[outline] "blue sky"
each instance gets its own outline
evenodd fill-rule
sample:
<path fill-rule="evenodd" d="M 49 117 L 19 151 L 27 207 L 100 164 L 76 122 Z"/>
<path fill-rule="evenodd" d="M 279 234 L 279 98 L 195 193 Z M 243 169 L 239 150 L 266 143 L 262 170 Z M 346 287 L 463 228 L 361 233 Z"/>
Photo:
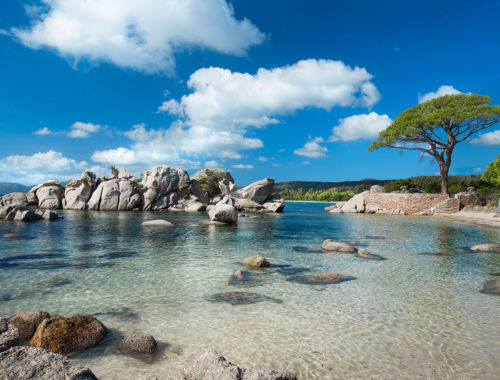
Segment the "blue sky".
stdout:
<path fill-rule="evenodd" d="M 160 163 L 187 169 L 190 174 L 204 167 L 220 166 L 229 169 L 240 186 L 268 176 L 280 181 L 293 180 L 337 181 L 370 178 L 384 179 L 436 174 L 437 168 L 431 159 L 419 160 L 415 153 L 386 150 L 367 152 L 372 139 L 400 112 L 434 95 L 462 92 L 490 95 L 493 104 L 500 104 L 500 31 L 496 25 L 500 14 L 499 1 L 361 1 L 339 2 L 335 1 L 185 0 L 145 0 L 140 2 L 56 0 L 32 1 L 4 0 L 0 9 L 0 129 L 1 133 L 0 180 L 33 184 L 49 179 L 69 180 L 88 168 L 105 175 L 112 164 L 136 175 Z M 479 173 L 497 156 L 500 145 L 500 125 L 473 141 L 460 144 L 454 153 L 451 174 Z"/>

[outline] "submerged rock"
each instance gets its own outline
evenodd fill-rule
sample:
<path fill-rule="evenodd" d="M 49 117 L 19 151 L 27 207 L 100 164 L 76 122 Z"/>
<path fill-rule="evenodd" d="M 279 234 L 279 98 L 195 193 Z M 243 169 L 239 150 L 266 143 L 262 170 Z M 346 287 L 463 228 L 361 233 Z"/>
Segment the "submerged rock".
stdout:
<path fill-rule="evenodd" d="M 74 361 L 69 359 L 62 355 L 56 354 L 42 349 L 25 346 L 21 346 L 12 348 L 4 352 L 0 353 L 0 379 L 5 380 L 32 379 L 47 380 L 98 380 L 90 369 L 81 366 Z"/>
<path fill-rule="evenodd" d="M 488 253 L 500 253 L 500 245 L 494 244 L 478 244 L 480 245 L 475 245 L 470 248 L 472 251 Z"/>
<path fill-rule="evenodd" d="M 323 250 L 318 248 L 314 248 L 303 246 L 293 246 L 292 248 L 295 252 L 308 253 L 322 253 L 323 251 Z"/>
<path fill-rule="evenodd" d="M 17 345 L 19 342 L 19 333 L 17 328 L 13 324 L 9 323 L 6 318 L 0 317 L 0 352 L 7 350 L 12 347 Z M 1 371 L 0 375 L 2 375 Z"/>
<path fill-rule="evenodd" d="M 19 337 L 21 341 L 26 341 L 30 339 L 34 334 L 39 324 L 45 319 L 50 318 L 50 313 L 43 311 L 25 311 L 15 315 L 9 319 L 9 322 L 17 328 L 19 332 Z"/>
<path fill-rule="evenodd" d="M 261 275 L 260 275 L 239 269 L 234 272 L 231 276 L 228 282 L 229 285 L 238 286 L 244 286 L 249 287 L 262 285 L 265 282 Z"/>
<path fill-rule="evenodd" d="M 345 253 L 355 253 L 358 249 L 346 243 L 340 242 L 336 242 L 329 239 L 327 239 L 323 242 L 322 247 L 322 249 L 326 251 L 331 251 Z"/>
<path fill-rule="evenodd" d="M 267 296 L 256 293 L 244 292 L 235 291 L 235 292 L 218 293 L 207 298 L 210 302 L 219 303 L 228 303 L 232 305 L 239 305 L 252 304 L 260 302 L 267 301 L 278 303 L 282 303 L 282 300 Z"/>
<path fill-rule="evenodd" d="M 137 334 L 124 338 L 121 342 L 121 344 L 130 349 L 137 352 L 148 353 L 155 353 L 157 349 L 157 343 L 153 336 L 146 334 Z"/>
<path fill-rule="evenodd" d="M 488 294 L 499 295 L 500 297 L 500 279 L 494 279 L 488 281 L 484 283 L 483 288 L 479 291 L 482 293 Z"/>
<path fill-rule="evenodd" d="M 329 273 L 313 274 L 301 276 L 297 276 L 287 279 L 287 281 L 305 284 L 315 285 L 316 284 L 336 284 L 341 282 L 355 279 L 355 277 L 343 275 L 338 273 L 328 272 Z"/>
<path fill-rule="evenodd" d="M 151 220 L 143 222 L 141 225 L 146 226 L 163 226 L 165 227 L 172 226 L 174 225 L 170 222 L 166 220 L 160 219 L 156 219 L 158 220 Z"/>
<path fill-rule="evenodd" d="M 252 256 L 247 258 L 242 261 L 242 263 L 248 267 L 255 268 L 266 268 L 271 266 L 270 262 L 262 255 L 254 255 Z"/>
<path fill-rule="evenodd" d="M 63 354 L 81 351 L 97 346 L 102 340 L 107 332 L 107 328 L 99 321 L 95 317 L 88 315 L 79 315 L 67 318 L 55 317 L 43 320 L 30 341 L 30 345 L 34 347 L 46 349 L 50 351 Z"/>
<path fill-rule="evenodd" d="M 373 254 L 368 251 L 365 249 L 361 249 L 357 251 L 357 256 L 361 258 L 375 260 L 387 260 L 384 257 L 377 254 Z"/>
<path fill-rule="evenodd" d="M 183 379 L 186 380 L 297 380 L 296 376 L 286 371 L 270 371 L 251 368 L 243 368 L 226 360 L 222 355 L 215 351 L 210 351 L 203 354 L 199 357 Z"/>

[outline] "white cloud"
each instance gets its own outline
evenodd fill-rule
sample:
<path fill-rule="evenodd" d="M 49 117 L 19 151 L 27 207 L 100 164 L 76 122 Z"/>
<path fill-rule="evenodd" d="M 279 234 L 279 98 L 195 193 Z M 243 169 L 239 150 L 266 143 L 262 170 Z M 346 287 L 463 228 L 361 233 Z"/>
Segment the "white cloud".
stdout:
<path fill-rule="evenodd" d="M 319 158 L 326 157 L 326 152 L 328 152 L 327 148 L 318 144 L 324 141 L 322 137 L 316 137 L 310 141 L 305 143 L 303 147 L 298 149 L 294 150 L 294 154 L 311 158 Z"/>
<path fill-rule="evenodd" d="M 71 127 L 70 133 L 69 131 L 67 135 L 67 136 L 73 138 L 88 138 L 91 134 L 96 132 L 100 130 L 101 126 L 98 124 L 75 122 Z"/>
<path fill-rule="evenodd" d="M 257 158 L 259 159 L 258 160 L 262 162 L 266 162 L 268 159 L 265 157 L 261 156 Z"/>
<path fill-rule="evenodd" d="M 237 165 L 232 165 L 233 168 L 238 169 L 253 169 L 254 167 L 253 165 L 245 164 L 235 164 Z"/>
<path fill-rule="evenodd" d="M 204 167 L 205 168 L 221 168 L 223 167 L 222 164 L 217 161 L 213 160 L 205 162 Z"/>
<path fill-rule="evenodd" d="M 43 127 L 34 132 L 34 134 L 42 136 L 48 135 L 52 134 L 52 131 L 46 127 Z"/>
<path fill-rule="evenodd" d="M 46 48 L 52 49 L 62 56 L 97 63 L 105 61 L 124 68 L 132 68 L 148 73 L 171 73 L 175 65 L 174 53 L 194 47 L 240 56 L 244 55 L 250 46 L 261 44 L 266 36 L 246 18 L 235 20 L 233 7 L 224 0 L 145 0 L 139 1 L 107 0 L 41 0 L 45 13 L 38 7 L 26 10 L 32 24 L 25 28 L 14 28 L 10 31 L 25 45 L 33 49 Z"/>
<path fill-rule="evenodd" d="M 500 145 L 500 130 L 495 130 L 497 131 L 493 131 L 478 135 L 478 137 L 471 140 L 471 143 L 475 144 L 479 144 L 483 145 L 490 146 Z"/>
<path fill-rule="evenodd" d="M 84 161 L 78 162 L 76 160 L 64 157 L 62 153 L 51 150 L 45 153 L 39 152 L 30 156 L 24 155 L 11 155 L 0 159 L 0 180 L 5 181 L 21 183 L 29 185 L 33 185 L 52 179 L 63 181 L 79 178 L 82 171 L 89 168 L 88 163 Z M 91 169 L 100 174 L 103 168 L 94 165 Z"/>
<path fill-rule="evenodd" d="M 474 167 L 473 172 L 477 173 L 481 173 L 485 170 L 484 169 L 480 168 L 475 168 Z"/>
<path fill-rule="evenodd" d="M 345 118 L 339 120 L 339 125 L 335 126 L 332 131 L 332 135 L 329 139 L 329 142 L 342 141 L 352 141 L 360 139 L 369 139 L 377 137 L 380 132 L 388 127 L 392 121 L 388 115 L 380 115 L 374 112 L 366 114 L 355 115 Z"/>
<path fill-rule="evenodd" d="M 144 125 L 137 125 L 125 135 L 131 139 L 131 146 L 105 151 L 95 152 L 91 159 L 97 162 L 116 165 L 125 164 L 145 167 L 155 163 L 171 164 L 180 163 L 185 168 L 200 167 L 199 159 L 240 159 L 244 157 L 240 151 L 264 147 L 262 141 L 253 134 L 255 129 L 279 122 L 277 116 L 286 115 L 303 108 L 312 107 L 328 110 L 335 106 L 371 106 L 379 100 L 380 95 L 371 81 L 372 76 L 363 68 L 352 68 L 339 61 L 309 59 L 292 65 L 269 70 L 261 68 L 254 75 L 246 73 L 234 73 L 229 70 L 214 67 L 201 69 L 192 74 L 187 85 L 193 91 L 184 96 L 178 101 L 171 99 L 163 103 L 158 110 L 170 113 L 180 118 L 167 129 L 148 130 Z"/>
<path fill-rule="evenodd" d="M 458 90 L 456 90 L 453 86 L 445 85 L 444 85 L 439 87 L 439 89 L 435 92 L 431 92 L 424 94 L 423 95 L 419 93 L 418 96 L 418 100 L 419 104 L 424 102 L 441 96 L 448 95 L 461 94 L 462 92 Z"/>

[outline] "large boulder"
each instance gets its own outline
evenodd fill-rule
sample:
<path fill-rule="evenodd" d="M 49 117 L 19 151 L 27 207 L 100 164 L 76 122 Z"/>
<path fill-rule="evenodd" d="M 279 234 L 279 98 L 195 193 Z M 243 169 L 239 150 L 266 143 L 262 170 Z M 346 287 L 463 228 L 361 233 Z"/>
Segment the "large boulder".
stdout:
<path fill-rule="evenodd" d="M 330 251 L 344 253 L 356 253 L 357 250 L 358 249 L 346 243 L 340 242 L 336 242 L 329 239 L 326 239 L 322 244 L 322 249 L 326 251 Z"/>
<path fill-rule="evenodd" d="M 343 213 L 363 213 L 365 210 L 365 194 L 369 193 L 369 191 L 368 191 L 360 193 L 354 196 L 348 201 L 343 204 L 342 209 L 341 209 Z"/>
<path fill-rule="evenodd" d="M 257 203 L 261 203 L 265 201 L 271 197 L 274 185 L 274 179 L 268 178 L 255 182 L 232 193 L 232 197 L 246 198 L 251 200 Z"/>
<path fill-rule="evenodd" d="M 262 204 L 263 207 L 267 210 L 273 212 L 282 212 L 284 208 L 284 199 L 283 199 L 277 194 L 275 194 L 272 196 L 263 203 Z"/>
<path fill-rule="evenodd" d="M 184 196 L 189 194 L 191 188 L 189 175 L 186 171 L 167 166 L 158 166 L 146 172 L 143 175 L 141 183 L 143 188 L 144 200 L 143 210 L 158 210 L 165 209 L 169 206 L 171 201 L 168 198 L 170 193 L 177 192 L 176 196 Z"/>
<path fill-rule="evenodd" d="M 215 351 L 210 351 L 201 355 L 197 360 L 184 378 L 184 380 L 296 380 L 297 378 L 293 374 L 283 371 L 269 371 L 252 368 L 243 368 L 226 360 L 222 355 Z"/>
<path fill-rule="evenodd" d="M 82 175 L 80 179 L 71 181 L 66 185 L 65 192 L 65 197 L 63 203 L 63 208 L 66 209 L 83 210 L 87 209 L 87 204 L 91 197 L 96 185 L 96 176 L 93 172 L 85 171 Z"/>
<path fill-rule="evenodd" d="M 19 333 L 17 328 L 13 324 L 9 323 L 6 318 L 0 317 L 0 352 L 7 350 L 12 347 L 19 343 Z M 2 374 L 0 370 L 0 375 Z M 1 371 L 1 366 L 0 369 Z"/>
<path fill-rule="evenodd" d="M 216 222 L 220 222 L 228 224 L 233 224 L 237 223 L 238 217 L 238 211 L 235 207 L 230 204 L 224 203 L 221 201 L 215 205 L 208 208 L 208 213 L 210 220 Z"/>
<path fill-rule="evenodd" d="M 36 200 L 36 204 L 38 208 L 49 209 L 62 209 L 62 200 L 64 196 L 65 192 L 65 188 L 61 184 L 56 181 L 51 180 L 47 182 L 43 183 L 32 188 L 29 192 L 27 196 L 29 202 L 30 198 Z"/>
<path fill-rule="evenodd" d="M 17 314 L 10 318 L 9 322 L 18 329 L 20 341 L 26 341 L 30 339 L 34 334 L 39 324 L 45 319 L 50 318 L 50 313 L 43 311 L 26 311 Z"/>
<path fill-rule="evenodd" d="M 28 200 L 26 194 L 19 192 L 13 192 L 15 193 L 10 193 L 0 197 L 0 218 L 4 218 L 13 208 L 18 207 L 28 207 Z"/>
<path fill-rule="evenodd" d="M 191 177 L 191 183 L 192 193 L 203 202 L 212 204 L 217 203 L 213 198 L 222 195 L 228 194 L 236 189 L 232 175 L 226 170 L 219 168 L 214 168 L 212 169 L 204 169 L 199 171 L 192 176 Z"/>
<path fill-rule="evenodd" d="M 95 317 L 87 315 L 80 315 L 67 318 L 61 317 L 53 317 L 43 320 L 38 327 L 34 335 L 30 341 L 30 345 L 34 347 L 46 349 L 53 352 L 64 354 L 82 351 L 97 346 L 102 340 L 107 332 L 107 328 L 99 321 Z"/>
<path fill-rule="evenodd" d="M 141 192 L 139 186 L 135 182 L 125 179 L 112 179 L 102 181 L 92 195 L 88 203 L 88 209 L 93 210 L 124 211 L 136 209 L 140 209 L 142 202 Z"/>
<path fill-rule="evenodd" d="M 39 212 L 42 210 L 34 210 L 27 207 L 16 207 L 10 211 L 5 218 L 7 220 L 13 221 L 32 222 L 37 221 L 43 219 L 43 212 Z"/>
<path fill-rule="evenodd" d="M 56 354 L 42 349 L 26 346 L 19 346 L 0 353 L 0 379 L 5 380 L 32 379 L 47 380 L 98 380 L 90 369 L 81 366 L 74 361 L 69 359 L 62 355 Z"/>

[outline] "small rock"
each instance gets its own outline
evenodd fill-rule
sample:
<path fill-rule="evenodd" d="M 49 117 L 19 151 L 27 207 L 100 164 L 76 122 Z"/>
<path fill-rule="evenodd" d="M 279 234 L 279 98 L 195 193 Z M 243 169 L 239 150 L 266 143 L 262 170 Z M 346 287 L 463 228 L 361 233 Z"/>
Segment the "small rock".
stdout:
<path fill-rule="evenodd" d="M 53 317 L 43 320 L 38 327 L 29 344 L 34 347 L 46 349 L 50 351 L 63 354 L 81 351 L 97 346 L 102 340 L 107 332 L 107 328 L 99 321 L 95 317 L 88 315 L 79 315 L 67 318 Z"/>
<path fill-rule="evenodd" d="M 39 324 L 45 319 L 50 317 L 49 313 L 44 311 L 26 311 L 15 315 L 9 319 L 9 322 L 17 328 L 19 332 L 19 337 L 21 341 L 26 341 L 30 339 L 34 334 Z"/>
<path fill-rule="evenodd" d="M 144 226 L 165 226 L 163 227 L 172 226 L 174 225 L 170 222 L 166 220 L 159 219 L 157 220 L 152 220 L 146 221 L 141 224 Z"/>
<path fill-rule="evenodd" d="M 222 355 L 215 351 L 209 351 L 200 356 L 183 380 L 270 380 L 297 380 L 296 376 L 285 371 L 270 371 L 251 368 L 243 368 L 226 360 Z"/>
<path fill-rule="evenodd" d="M 500 245 L 494 244 L 478 244 L 480 245 L 475 245 L 472 247 L 470 249 L 477 252 L 492 253 L 500 253 Z"/>
<path fill-rule="evenodd" d="M 229 204 L 219 203 L 214 206 L 208 209 L 207 210 L 209 216 L 211 221 L 221 222 L 228 224 L 233 224 L 237 223 L 238 217 L 238 212 L 236 208 Z M 225 201 L 220 201 L 223 202 Z"/>
<path fill-rule="evenodd" d="M 323 243 L 322 245 L 322 249 L 326 251 L 331 251 L 345 253 L 355 253 L 358 249 L 348 244 L 340 242 L 336 242 L 329 239 L 326 239 Z"/>
<path fill-rule="evenodd" d="M 483 293 L 488 294 L 499 295 L 500 297 L 500 279 L 493 279 L 495 280 L 490 280 L 484 283 L 483 288 L 480 292 Z"/>
<path fill-rule="evenodd" d="M 76 362 L 65 357 L 42 349 L 25 346 L 14 347 L 4 352 L 0 353 L 0 379 L 5 380 L 31 379 L 50 380 L 98 380 L 90 369 L 81 366 Z"/>
<path fill-rule="evenodd" d="M 370 253 L 368 250 L 364 249 L 361 249 L 357 251 L 357 256 L 361 258 L 375 260 L 385 260 L 385 258 L 379 255 Z"/>
<path fill-rule="evenodd" d="M 341 282 L 355 279 L 355 277 L 343 275 L 337 273 L 330 272 L 326 273 L 316 274 L 292 277 L 286 280 L 303 284 L 315 285 L 318 284 L 336 284 Z"/>
<path fill-rule="evenodd" d="M 19 343 L 19 334 L 17 328 L 13 324 L 9 323 L 6 318 L 0 317 L 0 352 L 7 350 L 12 347 L 15 346 Z M 2 375 L 1 371 L 0 375 Z"/>
<path fill-rule="evenodd" d="M 242 261 L 243 264 L 249 267 L 256 268 L 266 268 L 271 266 L 270 262 L 262 255 L 254 255 L 252 256 L 247 258 Z"/>
<path fill-rule="evenodd" d="M 145 353 L 155 353 L 157 349 L 157 343 L 153 336 L 146 334 L 135 334 L 137 335 L 130 336 L 123 339 L 121 343 L 128 348 L 135 351 Z"/>

